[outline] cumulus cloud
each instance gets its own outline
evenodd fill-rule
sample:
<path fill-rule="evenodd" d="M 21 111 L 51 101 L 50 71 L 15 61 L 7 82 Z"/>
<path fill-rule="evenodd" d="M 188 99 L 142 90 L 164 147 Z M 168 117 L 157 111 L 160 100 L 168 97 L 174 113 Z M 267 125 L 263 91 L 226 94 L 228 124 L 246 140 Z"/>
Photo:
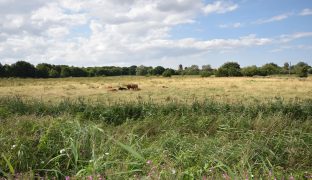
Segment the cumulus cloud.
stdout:
<path fill-rule="evenodd" d="M 239 5 L 228 2 L 222 1 L 217 1 L 211 4 L 206 5 L 203 9 L 204 13 L 207 14 L 216 13 L 221 14 L 233 11 L 237 9 Z"/>
<path fill-rule="evenodd" d="M 259 37 L 253 34 L 236 38 L 200 40 L 193 38 L 172 39 L 170 33 L 171 29 L 177 25 L 196 22 L 196 17 L 200 14 L 209 15 L 213 13 L 220 14 L 236 10 L 239 5 L 226 1 L 216 1 L 208 4 L 201 0 L 104 0 L 53 0 L 49 1 L 37 0 L 20 1 L 16 0 L 0 0 L 0 8 L 5 10 L 0 12 L 0 56 L 7 62 L 13 62 L 17 60 L 24 59 L 34 63 L 45 62 L 57 64 L 67 64 L 83 66 L 106 65 L 119 65 L 146 64 L 166 64 L 181 59 L 185 60 L 189 57 L 198 57 L 205 53 L 213 51 L 222 52 L 233 49 L 267 45 L 273 43 L 277 39 Z M 279 37 L 290 40 L 307 36 L 298 34 Z M 236 28 L 243 25 L 239 23 L 224 26 Z M 82 34 L 75 31 L 87 32 Z"/>

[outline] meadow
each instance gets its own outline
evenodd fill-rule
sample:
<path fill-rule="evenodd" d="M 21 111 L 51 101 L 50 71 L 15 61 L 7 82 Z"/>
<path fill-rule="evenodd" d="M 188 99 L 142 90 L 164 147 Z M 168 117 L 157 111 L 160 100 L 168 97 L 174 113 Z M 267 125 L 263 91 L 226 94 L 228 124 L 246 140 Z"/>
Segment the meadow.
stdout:
<path fill-rule="evenodd" d="M 7 179 L 43 177 L 50 179 L 208 179 L 312 179 L 312 78 L 272 77 L 203 78 L 196 76 L 182 76 L 169 78 L 157 77 L 130 77 L 121 77 L 71 78 L 57 79 L 0 79 L 0 176 Z M 110 90 L 131 83 L 139 84 L 140 91 L 114 91 Z"/>

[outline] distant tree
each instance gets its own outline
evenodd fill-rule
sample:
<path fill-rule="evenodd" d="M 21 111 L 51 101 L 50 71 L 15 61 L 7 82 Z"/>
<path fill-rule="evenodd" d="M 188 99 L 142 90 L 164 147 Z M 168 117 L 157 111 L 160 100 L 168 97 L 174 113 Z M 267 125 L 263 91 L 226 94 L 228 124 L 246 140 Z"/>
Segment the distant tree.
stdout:
<path fill-rule="evenodd" d="M 236 62 L 228 62 L 224 63 L 221 67 L 219 67 L 216 73 L 216 76 L 221 77 L 237 76 L 241 76 L 242 75 L 240 71 L 241 70 L 240 65 Z"/>
<path fill-rule="evenodd" d="M 122 75 L 130 75 L 130 68 L 128 67 L 122 67 L 122 71 L 121 69 L 122 73 Z"/>
<path fill-rule="evenodd" d="M 297 63 L 294 67 L 295 73 L 296 73 L 298 77 L 307 77 L 308 75 L 308 71 L 310 67 L 307 63 L 301 62 Z"/>
<path fill-rule="evenodd" d="M 71 71 L 70 67 L 66 66 L 62 66 L 61 69 L 61 71 L 60 76 L 63 77 L 70 77 L 71 75 Z"/>
<path fill-rule="evenodd" d="M 56 70 L 54 69 L 50 69 L 49 73 L 49 77 L 54 78 L 59 78 L 60 77 L 60 73 Z"/>
<path fill-rule="evenodd" d="M 213 75 L 213 70 L 210 65 L 203 65 L 201 70 L 200 73 L 201 77 L 208 77 L 212 75 Z"/>
<path fill-rule="evenodd" d="M 245 76 L 250 76 L 250 77 L 252 76 L 259 75 L 259 71 L 257 66 L 253 65 L 255 66 L 250 66 L 242 68 L 241 71 L 242 75 Z"/>
<path fill-rule="evenodd" d="M 154 71 L 155 75 L 162 75 L 165 70 L 165 68 L 161 66 L 158 66 L 154 68 Z"/>
<path fill-rule="evenodd" d="M 5 68 L 0 62 L 0 77 L 5 77 Z"/>
<path fill-rule="evenodd" d="M 187 68 L 184 70 L 184 74 L 189 75 L 199 75 L 200 71 L 198 65 L 193 65 L 189 67 L 185 67 Z"/>
<path fill-rule="evenodd" d="M 137 66 L 133 65 L 134 66 L 130 66 L 129 69 L 129 75 L 136 75 L 136 72 Z"/>
<path fill-rule="evenodd" d="M 85 68 L 75 67 L 71 67 L 71 76 L 74 77 L 87 77 L 88 75 L 88 73 Z"/>
<path fill-rule="evenodd" d="M 205 71 L 201 71 L 200 74 L 201 77 L 209 77 L 213 75 L 213 72 Z"/>
<path fill-rule="evenodd" d="M 141 65 L 142 66 L 138 66 L 136 69 L 136 75 L 139 76 L 146 76 L 148 74 L 148 70 L 149 68 L 145 66 Z"/>
<path fill-rule="evenodd" d="M 163 77 L 171 77 L 174 73 L 175 72 L 171 70 L 173 69 L 166 69 L 162 74 Z"/>
<path fill-rule="evenodd" d="M 7 64 L 6 64 L 2 67 L 4 67 L 4 77 L 13 77 L 11 69 L 11 66 Z"/>
<path fill-rule="evenodd" d="M 311 74 L 312 74 L 312 68 L 309 68 L 308 73 Z"/>
<path fill-rule="evenodd" d="M 264 76 L 269 75 L 280 74 L 282 72 L 282 68 L 277 65 L 278 64 L 272 63 L 268 63 L 264 65 L 260 68 L 261 74 L 262 75 L 266 75 Z"/>
<path fill-rule="evenodd" d="M 202 65 L 202 70 L 205 71 L 212 71 L 213 69 L 212 70 L 211 65 L 207 64 L 209 65 Z"/>
<path fill-rule="evenodd" d="M 49 76 L 49 72 L 52 67 L 50 64 L 42 63 L 40 65 L 39 63 L 36 67 L 37 71 L 37 77 L 44 78 L 48 78 Z"/>
<path fill-rule="evenodd" d="M 290 68 L 289 70 L 290 66 L 288 62 L 285 62 L 283 68 L 283 73 L 285 74 L 289 73 L 289 72 Z"/>
<path fill-rule="evenodd" d="M 181 64 L 179 64 L 178 70 L 181 71 L 183 71 L 183 65 Z"/>
<path fill-rule="evenodd" d="M 25 61 L 19 61 L 15 63 L 11 65 L 11 66 L 9 74 L 10 74 L 14 77 L 19 77 L 23 78 L 30 77 L 35 77 L 36 75 L 36 68 L 31 64 Z"/>

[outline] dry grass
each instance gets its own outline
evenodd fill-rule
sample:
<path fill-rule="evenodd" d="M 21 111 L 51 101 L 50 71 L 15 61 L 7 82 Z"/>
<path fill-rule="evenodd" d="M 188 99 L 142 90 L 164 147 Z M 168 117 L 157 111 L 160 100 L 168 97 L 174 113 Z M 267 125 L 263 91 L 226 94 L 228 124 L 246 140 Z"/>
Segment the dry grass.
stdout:
<path fill-rule="evenodd" d="M 156 102 L 177 101 L 189 102 L 195 99 L 200 100 L 207 98 L 230 102 L 235 102 L 239 101 L 246 102 L 257 100 L 261 101 L 277 97 L 281 97 L 287 100 L 296 98 L 307 99 L 312 97 L 312 78 L 302 79 L 292 77 L 248 78 L 207 78 L 183 76 L 169 78 L 157 77 L 108 77 L 86 78 L 45 79 L 0 79 L 0 96 L 9 96 L 16 95 L 27 98 L 35 98 L 42 99 L 46 101 L 57 101 L 66 98 L 72 98 L 83 97 L 89 99 L 98 99 L 110 102 L 122 100 L 151 100 Z M 110 87 L 117 88 L 129 83 L 137 83 L 141 89 L 140 91 L 122 91 L 114 92 L 110 91 Z"/>

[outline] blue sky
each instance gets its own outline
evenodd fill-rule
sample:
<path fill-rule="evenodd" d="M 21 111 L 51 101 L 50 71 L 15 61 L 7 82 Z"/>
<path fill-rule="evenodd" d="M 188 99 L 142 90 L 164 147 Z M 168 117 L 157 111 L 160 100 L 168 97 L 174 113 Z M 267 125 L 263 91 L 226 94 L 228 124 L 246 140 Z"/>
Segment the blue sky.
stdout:
<path fill-rule="evenodd" d="M 215 68 L 226 62 L 231 61 L 239 62 L 242 66 L 255 65 L 262 65 L 269 62 L 273 62 L 281 65 L 288 60 L 294 64 L 302 60 L 312 65 L 312 0 L 306 0 L 239 0 L 235 1 L 189 0 L 108 0 L 104 1 L 92 0 L 30 0 L 22 3 L 17 0 L 0 0 L 0 8 L 5 10 L 0 13 L 0 63 L 13 63 L 19 60 L 25 60 L 35 64 L 42 62 L 80 66 L 94 66 L 115 65 L 120 66 L 141 65 L 163 66 L 176 68 L 180 63 L 185 66 L 210 64 Z"/>

